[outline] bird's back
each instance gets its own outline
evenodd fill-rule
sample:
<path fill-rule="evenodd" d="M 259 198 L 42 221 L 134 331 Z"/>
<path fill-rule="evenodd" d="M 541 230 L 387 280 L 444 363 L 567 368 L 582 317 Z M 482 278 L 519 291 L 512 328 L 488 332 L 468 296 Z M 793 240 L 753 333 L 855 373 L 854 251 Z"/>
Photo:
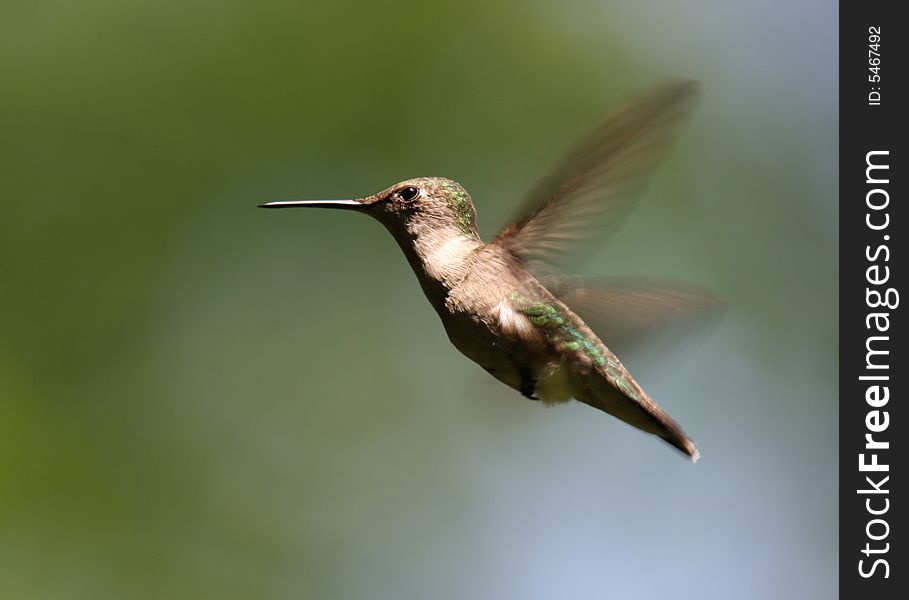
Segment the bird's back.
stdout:
<path fill-rule="evenodd" d="M 574 398 L 617 417 L 641 430 L 657 435 L 695 459 L 698 452 L 678 424 L 649 397 L 617 357 L 571 308 L 557 298 L 517 262 L 495 245 L 485 245 L 477 251 L 478 257 L 464 278 L 448 294 L 443 321 L 452 343 L 464 354 L 500 380 L 527 396 L 551 403 L 562 402 Z"/>

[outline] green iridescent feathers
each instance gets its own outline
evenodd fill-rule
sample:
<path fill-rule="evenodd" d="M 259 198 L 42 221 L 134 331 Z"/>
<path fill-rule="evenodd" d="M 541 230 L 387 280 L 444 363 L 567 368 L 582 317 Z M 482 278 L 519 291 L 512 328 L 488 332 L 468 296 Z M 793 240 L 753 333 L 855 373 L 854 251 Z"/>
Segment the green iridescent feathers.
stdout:
<path fill-rule="evenodd" d="M 605 365 L 607 360 L 599 342 L 582 332 L 575 318 L 568 316 L 558 304 L 532 299 L 515 290 L 509 295 L 509 299 L 512 303 L 516 311 L 526 316 L 546 337 L 560 352 L 582 352 L 595 364 L 599 366 Z"/>
<path fill-rule="evenodd" d="M 460 231 L 467 235 L 471 234 L 474 230 L 476 217 L 474 207 L 469 194 L 461 185 L 453 181 L 445 179 L 441 179 L 438 184 L 441 189 L 445 191 L 449 201 L 449 205 L 456 215 L 456 223 Z"/>

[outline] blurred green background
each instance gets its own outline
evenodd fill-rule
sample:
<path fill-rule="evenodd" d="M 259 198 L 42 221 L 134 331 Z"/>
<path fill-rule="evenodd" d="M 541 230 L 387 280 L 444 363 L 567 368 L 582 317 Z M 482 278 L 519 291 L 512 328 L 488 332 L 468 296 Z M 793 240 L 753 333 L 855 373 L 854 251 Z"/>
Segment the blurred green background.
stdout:
<path fill-rule="evenodd" d="M 0 598 L 831 598 L 836 591 L 836 3 L 809 0 L 783 4 L 735 2 L 358 2 L 4 1 L 0 7 L 0 276 Z M 487 237 L 503 223 L 528 187 L 612 105 L 656 81 L 673 75 L 700 79 L 706 94 L 678 148 L 620 234 L 586 266 L 588 274 L 669 277 L 705 286 L 728 298 L 731 307 L 720 325 L 651 359 L 627 358 L 640 383 L 697 439 L 704 459 L 693 467 L 666 446 L 580 404 L 546 410 L 500 385 L 454 350 L 390 236 L 376 222 L 343 212 L 259 211 L 256 204 L 274 199 L 363 196 L 411 176 L 438 175 L 460 180 L 472 193 Z"/>

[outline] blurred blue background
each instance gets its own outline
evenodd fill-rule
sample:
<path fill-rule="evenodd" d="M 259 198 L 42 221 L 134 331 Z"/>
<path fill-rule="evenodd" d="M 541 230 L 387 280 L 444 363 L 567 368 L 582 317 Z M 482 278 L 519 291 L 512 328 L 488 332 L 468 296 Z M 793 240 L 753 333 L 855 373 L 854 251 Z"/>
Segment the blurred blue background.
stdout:
<path fill-rule="evenodd" d="M 317 3 L 155 0 L 11 1 L 0 5 L 0 187 L 0 595 L 4 598 L 831 598 L 836 594 L 837 491 L 836 294 L 837 4 L 812 0 L 787 3 L 649 1 Z M 694 467 L 667 446 L 581 404 L 545 409 L 497 383 L 453 349 L 392 238 L 376 222 L 343 212 L 261 211 L 254 206 L 273 199 L 363 196 L 410 176 L 439 175 L 459 180 L 472 192 L 486 237 L 502 225 L 529 186 L 611 106 L 656 81 L 677 76 L 701 80 L 706 94 L 681 142 L 620 234 L 585 267 L 588 274 L 668 277 L 707 287 L 729 299 L 729 310 L 720 325 L 649 359 L 629 357 L 626 363 L 641 383 L 697 440 L 703 459 Z"/>

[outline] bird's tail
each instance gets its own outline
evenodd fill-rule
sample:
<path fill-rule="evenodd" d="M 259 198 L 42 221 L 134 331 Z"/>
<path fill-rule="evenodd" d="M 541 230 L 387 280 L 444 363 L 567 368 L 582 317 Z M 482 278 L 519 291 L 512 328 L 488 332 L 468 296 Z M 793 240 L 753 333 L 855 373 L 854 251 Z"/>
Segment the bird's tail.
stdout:
<path fill-rule="evenodd" d="M 700 455 L 694 443 L 677 423 L 659 406 L 649 397 L 618 361 L 607 369 L 594 371 L 581 377 L 581 388 L 576 390 L 575 397 L 582 402 L 608 413 L 643 431 L 656 435 L 688 456 L 693 462 L 697 462 Z"/>

